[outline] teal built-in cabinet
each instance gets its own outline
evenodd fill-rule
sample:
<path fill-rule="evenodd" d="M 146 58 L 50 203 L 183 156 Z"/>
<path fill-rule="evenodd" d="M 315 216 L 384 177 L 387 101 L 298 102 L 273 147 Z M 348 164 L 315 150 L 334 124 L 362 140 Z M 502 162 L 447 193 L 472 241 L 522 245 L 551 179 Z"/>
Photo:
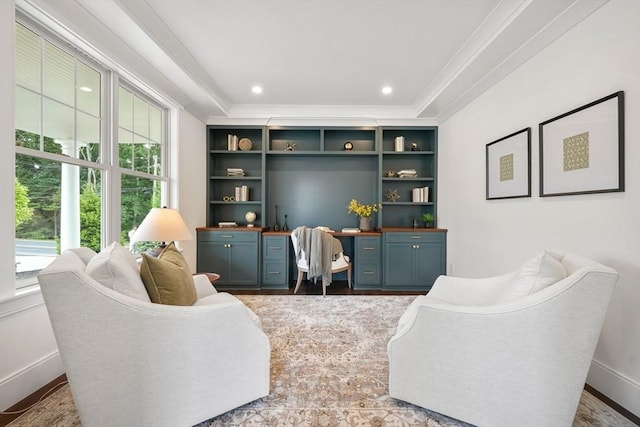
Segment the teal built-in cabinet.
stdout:
<path fill-rule="evenodd" d="M 295 262 L 287 233 L 281 234 L 284 228 L 291 230 L 298 226 L 325 226 L 337 231 L 347 227 L 358 227 L 358 217 L 346 211 L 351 198 L 365 204 L 380 203 L 383 207 L 373 218 L 374 232 L 370 235 L 341 235 L 340 239 L 354 265 L 354 287 L 362 289 L 429 289 L 434 277 L 445 272 L 446 230 L 430 229 L 428 236 L 439 236 L 422 250 L 411 251 L 384 230 L 393 228 L 395 234 L 413 230 L 414 222 L 420 235 L 425 233 L 421 219 L 423 212 L 437 215 L 437 127 L 333 127 L 207 126 L 207 225 L 198 230 L 198 271 L 217 271 L 222 277 L 216 285 L 223 287 L 288 288 L 295 277 Z M 252 235 L 250 247 L 242 240 L 242 250 L 247 250 L 240 259 L 236 253 L 237 243 L 225 248 L 223 236 L 243 234 Z M 257 216 L 252 228 L 247 228 L 246 212 L 254 212 Z M 219 227 L 234 222 L 236 227 Z M 243 268 L 247 273 L 238 273 L 237 268 Z"/>
<path fill-rule="evenodd" d="M 354 264 L 355 276 L 355 289 L 379 289 L 382 284 L 382 256 L 381 237 L 379 236 L 364 236 L 355 238 Z"/>
<path fill-rule="evenodd" d="M 259 288 L 259 265 L 260 253 L 259 242 L 261 229 L 252 229 L 238 230 L 230 229 L 219 231 L 200 228 L 197 231 L 197 268 L 199 272 L 214 272 L 220 274 L 220 279 L 216 282 L 216 286 L 234 288 Z"/>
<path fill-rule="evenodd" d="M 384 289 L 404 289 L 429 290 L 437 277 L 445 272 L 446 266 L 446 233 L 439 231 L 391 229 L 383 231 L 384 261 Z"/>
<path fill-rule="evenodd" d="M 288 233 L 280 232 L 264 233 L 262 240 L 263 244 L 262 271 L 262 288 L 288 288 L 289 254 L 290 239 Z"/>

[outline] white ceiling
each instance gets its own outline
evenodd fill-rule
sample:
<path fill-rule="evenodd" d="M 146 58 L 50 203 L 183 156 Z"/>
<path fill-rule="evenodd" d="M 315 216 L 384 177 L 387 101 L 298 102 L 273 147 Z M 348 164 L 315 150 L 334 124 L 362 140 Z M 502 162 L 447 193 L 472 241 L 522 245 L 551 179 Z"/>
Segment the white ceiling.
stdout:
<path fill-rule="evenodd" d="M 98 51 L 204 121 L 292 118 L 354 118 L 378 120 L 421 119 L 439 124 L 609 0 L 17 0 L 19 7 L 56 26 L 71 37 L 84 39 L 84 49 Z M 250 89 L 255 85 L 263 86 L 263 93 L 255 96 Z M 381 88 L 387 85 L 393 88 L 391 95 L 382 95 Z"/>

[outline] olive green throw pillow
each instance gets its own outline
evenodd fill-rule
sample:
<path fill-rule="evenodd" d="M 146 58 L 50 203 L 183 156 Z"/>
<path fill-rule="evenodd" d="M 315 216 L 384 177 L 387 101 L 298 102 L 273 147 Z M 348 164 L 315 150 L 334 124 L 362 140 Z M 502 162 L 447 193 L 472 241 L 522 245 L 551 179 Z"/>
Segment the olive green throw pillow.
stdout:
<path fill-rule="evenodd" d="M 185 271 L 190 272 L 190 268 L 182 254 L 176 247 L 174 242 L 171 242 L 160 254 L 158 257 L 159 258 L 172 263 L 185 269 Z"/>
<path fill-rule="evenodd" d="M 163 257 L 164 251 L 159 258 L 155 258 L 146 254 L 142 254 L 143 259 L 140 269 L 142 280 L 152 302 L 161 304 L 186 306 L 191 305 L 197 300 L 197 295 L 192 276 L 188 268 L 184 268 L 181 264 L 187 265 L 181 254 L 176 250 L 181 260 L 177 258 L 171 249 L 168 254 Z"/>

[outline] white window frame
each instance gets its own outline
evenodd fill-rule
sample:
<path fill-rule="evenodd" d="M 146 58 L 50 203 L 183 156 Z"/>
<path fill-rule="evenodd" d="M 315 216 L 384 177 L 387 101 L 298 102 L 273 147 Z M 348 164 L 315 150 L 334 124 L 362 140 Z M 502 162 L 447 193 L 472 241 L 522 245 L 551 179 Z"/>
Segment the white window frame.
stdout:
<path fill-rule="evenodd" d="M 32 11 L 15 10 L 15 15 L 11 21 L 21 23 L 78 59 L 98 65 L 104 79 L 102 87 L 101 163 L 88 162 L 80 159 L 71 159 L 55 154 L 16 146 L 14 140 L 15 130 L 13 126 L 15 114 L 15 102 L 12 96 L 8 103 L 0 104 L 0 111 L 8 107 L 10 113 L 5 115 L 10 129 L 0 127 L 1 136 L 8 136 L 8 155 L 0 163 L 5 173 L 2 177 L 10 177 L 12 183 L 15 176 L 15 158 L 18 153 L 58 161 L 64 158 L 64 162 L 84 167 L 90 167 L 102 170 L 102 247 L 120 239 L 120 182 L 123 173 L 160 181 L 162 185 L 161 203 L 166 204 L 170 199 L 173 168 L 171 156 L 176 154 L 176 134 L 173 130 L 177 120 L 177 106 L 146 84 L 64 27 L 60 25 L 47 16 L 32 16 Z M 117 135 L 118 131 L 117 102 L 117 92 L 120 84 L 162 110 L 163 130 L 161 175 L 155 175 L 119 168 Z M 0 317 L 43 303 L 38 284 L 16 290 L 15 269 L 5 267 L 9 265 L 13 266 L 15 261 L 15 203 L 0 204 L 0 213 L 5 218 L 10 218 L 12 239 L 0 239 L 0 245 L 7 261 L 2 266 L 0 278 Z M 14 26 L 10 25 L 11 45 L 15 50 L 15 37 Z M 14 78 L 9 80 L 10 92 L 15 94 L 15 75 L 11 74 Z M 14 68 L 14 51 L 8 61 L 9 67 Z M 11 200 L 14 201 L 13 184 L 6 191 L 12 195 Z"/>

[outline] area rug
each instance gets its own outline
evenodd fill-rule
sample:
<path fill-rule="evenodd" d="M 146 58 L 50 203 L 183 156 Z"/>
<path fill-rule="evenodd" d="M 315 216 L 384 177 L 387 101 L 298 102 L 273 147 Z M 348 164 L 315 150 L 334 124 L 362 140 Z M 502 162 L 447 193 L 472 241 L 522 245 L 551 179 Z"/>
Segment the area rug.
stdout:
<path fill-rule="evenodd" d="M 271 341 L 271 390 L 268 396 L 199 424 L 198 427 L 225 426 L 465 426 L 467 425 L 445 416 L 390 398 L 388 394 L 388 366 L 386 344 L 394 333 L 399 318 L 415 296 L 345 296 L 237 295 L 243 302 L 261 317 L 264 330 Z M 65 427 L 81 425 L 67 385 L 11 424 L 12 427 L 33 426 L 54 426 Z M 573 426 L 629 426 L 634 425 L 585 391 Z"/>

